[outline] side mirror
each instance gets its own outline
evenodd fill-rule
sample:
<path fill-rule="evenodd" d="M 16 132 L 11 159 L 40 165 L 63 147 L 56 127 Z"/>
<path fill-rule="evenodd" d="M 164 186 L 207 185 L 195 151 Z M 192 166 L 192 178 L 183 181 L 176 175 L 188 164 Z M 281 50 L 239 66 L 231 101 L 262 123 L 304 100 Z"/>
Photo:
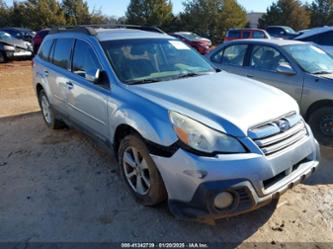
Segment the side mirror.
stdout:
<path fill-rule="evenodd" d="M 276 72 L 282 74 L 290 76 L 295 75 L 296 73 L 290 65 L 286 64 L 282 65 L 279 65 L 276 70 Z"/>
<path fill-rule="evenodd" d="M 94 83 L 98 83 L 100 78 L 101 71 L 102 70 L 98 69 L 97 70 L 91 73 L 85 73 L 85 78 L 90 81 Z"/>

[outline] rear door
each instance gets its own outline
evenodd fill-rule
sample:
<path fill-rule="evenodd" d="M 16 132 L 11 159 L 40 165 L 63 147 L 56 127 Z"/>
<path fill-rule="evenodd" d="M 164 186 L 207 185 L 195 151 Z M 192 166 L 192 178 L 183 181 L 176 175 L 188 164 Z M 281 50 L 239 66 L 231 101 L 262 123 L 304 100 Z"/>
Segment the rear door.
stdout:
<path fill-rule="evenodd" d="M 229 72 L 241 75 L 245 75 L 247 73 L 244 71 L 243 64 L 244 64 L 248 46 L 247 44 L 233 44 L 235 45 L 230 45 L 222 48 L 211 56 L 211 60 L 217 67 Z"/>
<path fill-rule="evenodd" d="M 292 96 L 295 100 L 300 102 L 301 98 L 303 83 L 303 74 L 295 69 L 287 59 L 280 51 L 273 47 L 264 45 L 253 45 L 250 50 L 249 57 L 246 63 L 246 76 L 278 88 L 282 90 Z M 282 73 L 278 71 L 280 66 L 285 68 L 289 68 L 292 73 L 288 74 Z"/>
<path fill-rule="evenodd" d="M 108 96 L 110 93 L 110 87 L 107 78 L 103 73 L 103 69 L 93 48 L 87 41 L 80 40 L 76 40 L 73 52 L 72 67 L 72 76 L 67 85 L 67 95 L 68 111 L 70 118 L 82 128 L 104 141 L 107 141 L 108 135 L 108 113 L 107 104 Z M 101 76 L 104 75 L 104 79 L 100 78 L 103 82 L 94 81 L 94 78 L 99 69 Z"/>
<path fill-rule="evenodd" d="M 70 76 L 70 59 L 72 48 L 74 43 L 74 39 L 70 38 L 59 38 L 54 41 L 49 59 L 52 64 L 48 68 L 45 72 L 48 76 L 49 85 L 52 93 L 53 101 L 53 105 L 57 111 L 61 112 L 63 115 L 67 115 L 67 82 L 69 81 L 68 77 Z"/>

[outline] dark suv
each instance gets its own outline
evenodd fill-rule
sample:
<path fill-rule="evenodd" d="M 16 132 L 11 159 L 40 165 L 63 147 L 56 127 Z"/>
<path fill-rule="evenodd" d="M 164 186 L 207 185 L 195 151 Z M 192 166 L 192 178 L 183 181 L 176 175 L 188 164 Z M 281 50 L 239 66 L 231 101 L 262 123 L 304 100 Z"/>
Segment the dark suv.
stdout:
<path fill-rule="evenodd" d="M 266 28 L 266 30 L 270 35 L 270 36 L 278 38 L 288 39 L 292 39 L 299 35 L 295 30 L 290 27 L 286 26 L 270 26 Z"/>

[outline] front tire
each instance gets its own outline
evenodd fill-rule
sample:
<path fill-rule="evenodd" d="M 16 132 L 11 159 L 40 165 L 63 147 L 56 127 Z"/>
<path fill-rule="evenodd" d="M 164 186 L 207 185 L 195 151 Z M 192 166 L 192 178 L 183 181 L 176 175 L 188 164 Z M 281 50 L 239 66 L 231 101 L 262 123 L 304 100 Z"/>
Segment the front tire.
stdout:
<path fill-rule="evenodd" d="M 137 135 L 127 135 L 120 143 L 118 154 L 118 160 L 121 173 L 127 185 L 132 193 L 139 202 L 146 206 L 153 206 L 165 200 L 167 196 L 163 181 L 159 173 L 155 164 L 149 154 L 147 147 L 141 138 Z"/>
<path fill-rule="evenodd" d="M 323 107 L 318 109 L 311 113 L 311 114 L 308 121 L 313 131 L 314 135 L 319 142 L 321 144 L 326 146 L 333 147 L 333 107 L 329 106 L 327 107 Z"/>
<path fill-rule="evenodd" d="M 43 118 L 48 127 L 52 129 L 59 129 L 64 127 L 64 123 L 61 121 L 57 119 L 56 120 L 55 114 L 46 94 L 44 90 L 41 90 L 39 93 L 38 97 L 39 103 L 42 113 Z"/>

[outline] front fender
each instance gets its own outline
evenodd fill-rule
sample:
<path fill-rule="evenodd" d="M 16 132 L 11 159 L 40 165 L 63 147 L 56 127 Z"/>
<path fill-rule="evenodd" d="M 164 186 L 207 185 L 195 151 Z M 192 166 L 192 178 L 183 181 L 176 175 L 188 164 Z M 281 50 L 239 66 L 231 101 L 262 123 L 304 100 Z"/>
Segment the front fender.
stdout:
<path fill-rule="evenodd" d="M 115 110 L 109 117 L 112 117 L 110 121 L 111 127 L 110 137 L 111 141 L 114 141 L 115 133 L 117 129 L 120 125 L 127 125 L 134 129 L 145 139 L 156 144 L 163 146 L 169 146 L 175 143 L 178 139 L 174 131 L 171 123 L 168 116 L 168 111 L 160 107 L 156 106 L 148 108 L 147 104 L 139 104 L 134 107 L 128 105 L 124 105 Z"/>

